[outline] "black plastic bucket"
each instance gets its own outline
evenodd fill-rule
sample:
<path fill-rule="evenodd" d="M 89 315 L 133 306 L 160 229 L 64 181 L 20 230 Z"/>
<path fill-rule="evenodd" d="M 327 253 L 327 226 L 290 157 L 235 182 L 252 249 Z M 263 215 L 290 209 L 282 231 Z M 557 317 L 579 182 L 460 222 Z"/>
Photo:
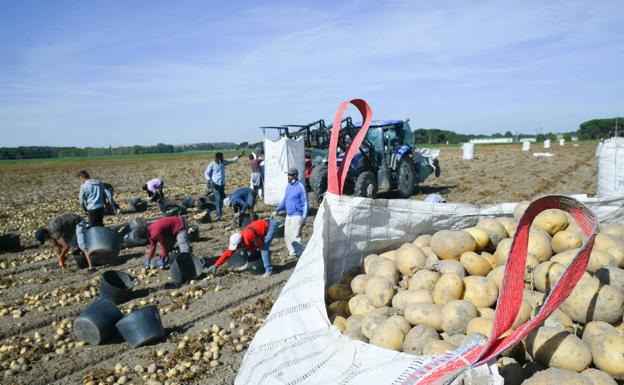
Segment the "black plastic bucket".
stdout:
<path fill-rule="evenodd" d="M 213 197 L 212 199 L 205 197 L 199 197 L 198 199 L 197 206 L 198 210 L 202 211 L 206 210 L 211 211 L 216 209 L 215 201 Z"/>
<path fill-rule="evenodd" d="M 195 225 L 191 225 L 188 229 L 188 238 L 189 242 L 198 242 L 200 239 L 199 230 L 199 226 Z"/>
<path fill-rule="evenodd" d="M 74 254 L 73 255 L 75 261 L 80 269 L 84 269 L 88 267 L 88 263 L 81 251 L 80 253 Z"/>
<path fill-rule="evenodd" d="M 183 215 L 187 213 L 188 209 L 184 204 L 179 204 L 178 206 L 177 204 L 179 215 Z"/>
<path fill-rule="evenodd" d="M 121 238 L 117 232 L 109 228 L 100 226 L 88 228 L 86 235 L 86 246 L 90 257 L 93 264 L 102 265 L 109 264 L 115 261 L 118 255 L 121 244 Z"/>
<path fill-rule="evenodd" d="M 100 296 L 116 304 L 120 304 L 131 298 L 132 294 L 132 288 L 136 285 L 136 281 L 134 277 L 124 272 L 112 270 L 102 273 L 100 285 Z"/>
<path fill-rule="evenodd" d="M 183 197 L 181 202 L 185 207 L 189 208 L 193 208 L 195 205 L 195 201 L 193 197 L 189 196 L 184 196 L 186 197 Z"/>
<path fill-rule="evenodd" d="M 190 280 L 199 277 L 202 273 L 204 266 L 204 261 L 200 258 L 190 253 L 179 253 L 172 258 L 173 260 L 170 270 L 170 275 L 175 283 L 181 284 L 188 280 Z"/>
<path fill-rule="evenodd" d="M 165 337 L 165 331 L 163 327 L 158 308 L 154 305 L 135 310 L 115 324 L 120 333 L 132 348 L 136 348 Z"/>
<path fill-rule="evenodd" d="M 145 218 L 141 217 L 137 217 L 135 218 L 134 218 L 128 222 L 128 226 L 130 227 L 130 230 L 136 230 L 140 228 L 146 228 L 147 226 L 147 222 Z"/>
<path fill-rule="evenodd" d="M 148 239 L 146 238 L 142 238 L 139 234 L 140 230 L 132 230 L 127 234 L 123 236 L 122 242 L 122 246 L 126 248 L 131 247 L 143 246 L 147 244 L 148 243 Z"/>
<path fill-rule="evenodd" d="M 142 212 L 146 210 L 147 208 L 147 202 L 142 199 L 139 197 L 131 197 L 129 201 L 129 208 L 136 212 Z"/>
<path fill-rule="evenodd" d="M 0 235 L 0 250 L 9 251 L 19 251 L 21 247 L 20 246 L 20 232 L 9 232 L 4 234 Z"/>
<path fill-rule="evenodd" d="M 103 343 L 113 335 L 115 331 L 115 325 L 123 316 L 120 311 L 114 303 L 104 298 L 98 297 L 88 305 L 76 319 L 73 324 L 74 332 L 79 339 L 93 345 L 97 345 Z"/>
<path fill-rule="evenodd" d="M 260 251 L 251 252 L 244 250 L 238 250 L 228 259 L 227 264 L 229 268 L 235 270 L 241 267 L 246 264 L 248 266 L 244 271 L 249 273 L 253 275 L 259 275 L 264 274 L 265 270 L 263 264 Z"/>

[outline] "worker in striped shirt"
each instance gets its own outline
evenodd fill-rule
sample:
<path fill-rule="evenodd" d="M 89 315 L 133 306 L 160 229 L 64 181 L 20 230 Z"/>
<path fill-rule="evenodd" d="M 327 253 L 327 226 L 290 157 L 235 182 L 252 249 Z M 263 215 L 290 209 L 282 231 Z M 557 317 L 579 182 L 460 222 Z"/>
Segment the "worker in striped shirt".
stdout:
<path fill-rule="evenodd" d="M 289 256 L 294 257 L 299 257 L 303 251 L 304 247 L 301 241 L 301 232 L 305 224 L 309 207 L 309 200 L 305 186 L 298 180 L 299 172 L 297 168 L 290 168 L 287 173 L 288 175 L 288 183 L 283 200 L 275 210 L 275 215 L 284 209 L 286 212 L 286 218 L 284 230 L 284 237 Z"/>

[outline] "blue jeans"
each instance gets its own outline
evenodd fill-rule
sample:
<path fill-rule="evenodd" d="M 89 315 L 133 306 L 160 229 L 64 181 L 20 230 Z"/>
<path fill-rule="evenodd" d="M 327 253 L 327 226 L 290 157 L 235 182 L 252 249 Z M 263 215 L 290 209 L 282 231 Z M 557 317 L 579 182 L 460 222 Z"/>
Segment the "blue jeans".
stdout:
<path fill-rule="evenodd" d="M 216 218 L 219 219 L 222 217 L 222 209 L 223 201 L 225 198 L 224 186 L 220 185 L 214 184 L 213 189 L 214 187 L 215 198 L 216 214 Z"/>
<path fill-rule="evenodd" d="M 264 245 L 260 248 L 263 264 L 266 272 L 273 272 L 273 267 L 271 261 L 269 248 L 272 241 L 274 237 L 278 227 L 277 222 L 273 219 L 269 219 L 269 227 L 266 235 L 264 239 Z"/>

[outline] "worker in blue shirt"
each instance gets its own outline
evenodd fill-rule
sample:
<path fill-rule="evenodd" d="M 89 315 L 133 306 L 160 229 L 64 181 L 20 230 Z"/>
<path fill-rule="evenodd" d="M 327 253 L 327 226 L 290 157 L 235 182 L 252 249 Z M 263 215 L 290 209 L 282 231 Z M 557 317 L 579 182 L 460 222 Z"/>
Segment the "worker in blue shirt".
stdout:
<path fill-rule="evenodd" d="M 100 181 L 92 179 L 87 171 L 81 170 L 77 175 L 81 183 L 79 195 L 79 201 L 81 208 L 88 214 L 88 227 L 104 226 L 103 221 L 105 210 L 105 206 L 108 202 L 105 192 L 104 185 Z"/>
<path fill-rule="evenodd" d="M 236 156 L 230 159 L 224 160 L 223 155 L 220 151 L 215 154 L 215 160 L 209 164 L 205 172 L 205 178 L 207 182 L 207 191 L 213 190 L 215 194 L 216 220 L 220 222 L 222 215 L 222 206 L 225 195 L 225 182 L 226 178 L 225 170 L 225 166 L 235 162 L 244 154 L 244 150 L 240 156 Z"/>
<path fill-rule="evenodd" d="M 243 222 L 253 221 L 254 209 L 255 202 L 254 191 L 250 188 L 244 187 L 236 190 L 228 197 L 224 199 L 223 203 L 225 207 L 231 207 L 235 210 L 238 221 L 238 227 L 243 227 L 247 224 Z M 249 215 L 249 221 L 244 221 L 248 213 Z"/>
<path fill-rule="evenodd" d="M 309 202 L 307 193 L 305 187 L 298 179 L 299 171 L 295 168 L 290 168 L 287 173 L 288 175 L 288 185 L 286 189 L 284 197 L 282 201 L 275 211 L 276 214 L 285 209 L 286 213 L 286 218 L 284 230 L 284 235 L 286 246 L 290 256 L 299 257 L 303 251 L 304 247 L 301 242 L 301 231 L 305 224 L 309 207 Z"/>

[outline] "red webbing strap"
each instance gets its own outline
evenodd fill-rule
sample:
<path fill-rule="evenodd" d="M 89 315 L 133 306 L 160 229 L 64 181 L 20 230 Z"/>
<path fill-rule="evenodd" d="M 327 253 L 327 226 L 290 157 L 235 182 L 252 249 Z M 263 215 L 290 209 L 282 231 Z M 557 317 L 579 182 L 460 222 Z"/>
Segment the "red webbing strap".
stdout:
<path fill-rule="evenodd" d="M 529 206 L 520 221 L 513 239 L 510 254 L 505 267 L 505 275 L 497 303 L 492 333 L 478 363 L 483 363 L 491 359 L 504 350 L 516 344 L 544 321 L 570 294 L 576 284 L 584 274 L 598 229 L 598 223 L 594 214 L 586 207 L 577 201 L 569 197 L 558 195 L 552 195 L 537 199 Z M 569 212 L 579 225 L 588 238 L 549 294 L 537 315 L 504 338 L 498 339 L 501 335 L 511 328 L 521 305 L 523 295 L 524 275 L 527 254 L 530 225 L 534 219 L 542 210 L 555 208 Z"/>
<path fill-rule="evenodd" d="M 544 321 L 569 295 L 580 278 L 584 274 L 598 228 L 597 218 L 589 209 L 572 198 L 558 195 L 541 197 L 531 203 L 520 220 L 515 232 L 509 257 L 505 269 L 505 278 L 499 293 L 492 332 L 487 343 L 464 347 L 455 351 L 456 357 L 437 357 L 425 367 L 414 372 L 404 383 L 425 385 L 442 383 L 457 375 L 469 366 L 476 366 L 489 361 L 503 351 L 516 344 Z M 577 222 L 588 238 L 550 293 L 535 318 L 526 322 L 506 337 L 499 339 L 499 337 L 510 329 L 517 316 L 522 302 L 524 283 L 524 275 L 527 253 L 530 224 L 542 210 L 557 208 L 568 212 Z"/>
<path fill-rule="evenodd" d="M 366 134 L 372 120 L 372 111 L 367 102 L 362 99 L 352 99 L 344 102 L 340 105 L 336 113 L 331 132 L 328 162 L 328 192 L 338 195 L 342 194 L 343 189 L 349 167 L 353 158 L 356 154 Z M 363 118 L 363 124 L 359 131 L 348 148 L 339 170 L 337 167 L 337 153 L 339 133 L 343 114 L 350 103 L 357 107 Z"/>

